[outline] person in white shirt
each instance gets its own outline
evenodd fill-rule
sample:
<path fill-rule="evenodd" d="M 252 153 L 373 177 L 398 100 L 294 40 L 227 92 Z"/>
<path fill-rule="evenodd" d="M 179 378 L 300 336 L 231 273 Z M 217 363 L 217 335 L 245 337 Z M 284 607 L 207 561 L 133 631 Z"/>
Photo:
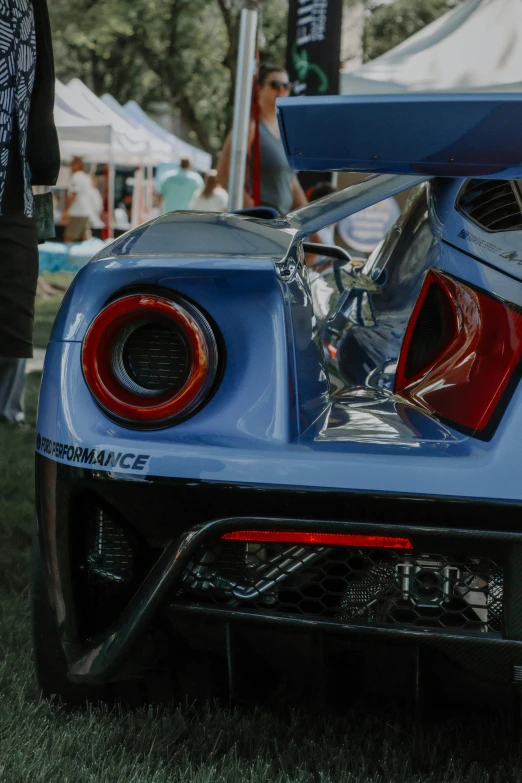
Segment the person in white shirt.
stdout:
<path fill-rule="evenodd" d="M 228 193 L 218 184 L 217 177 L 217 171 L 213 168 L 205 176 L 205 186 L 195 194 L 190 203 L 190 209 L 197 211 L 220 212 L 226 212 L 228 208 Z"/>
<path fill-rule="evenodd" d="M 131 224 L 126 210 L 123 204 L 121 202 L 114 210 L 114 229 L 121 232 L 126 232 L 131 226 Z"/>
<path fill-rule="evenodd" d="M 92 211 L 91 192 L 93 187 L 91 177 L 84 170 L 82 157 L 73 157 L 70 166 L 72 173 L 70 180 L 70 186 L 61 220 L 65 226 L 64 242 L 84 241 L 90 237 L 90 218 Z"/>
<path fill-rule="evenodd" d="M 89 194 L 91 207 L 91 211 L 89 217 L 90 225 L 93 235 L 98 237 L 101 235 L 101 231 L 105 226 L 101 216 L 104 209 L 103 199 L 97 185 L 96 175 L 91 175 L 91 188 Z"/>

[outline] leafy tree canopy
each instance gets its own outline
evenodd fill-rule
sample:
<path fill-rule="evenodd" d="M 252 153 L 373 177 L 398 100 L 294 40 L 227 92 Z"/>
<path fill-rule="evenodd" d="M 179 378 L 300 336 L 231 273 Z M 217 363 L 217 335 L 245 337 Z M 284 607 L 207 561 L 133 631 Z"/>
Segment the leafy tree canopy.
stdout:
<path fill-rule="evenodd" d="M 50 0 L 57 77 L 65 81 L 78 76 L 99 95 L 109 92 L 122 103 L 135 98 L 146 110 L 158 103 L 166 104 L 169 112 L 178 117 L 184 136 L 215 153 L 220 149 L 223 139 L 231 124 L 240 10 L 242 4 L 236 0 L 96 0 Z M 260 4 L 263 36 L 262 58 L 284 63 L 287 4 L 284 0 L 263 0 Z"/>

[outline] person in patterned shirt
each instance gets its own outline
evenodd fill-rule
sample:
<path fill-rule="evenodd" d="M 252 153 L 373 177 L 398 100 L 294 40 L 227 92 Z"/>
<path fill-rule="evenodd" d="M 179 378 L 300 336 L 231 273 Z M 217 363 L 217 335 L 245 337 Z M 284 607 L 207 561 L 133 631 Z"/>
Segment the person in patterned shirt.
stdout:
<path fill-rule="evenodd" d="M 55 79 L 50 26 L 46 0 L 0 0 L 0 422 L 20 423 L 24 418 L 21 401 L 26 358 L 32 357 L 32 336 L 35 298 L 38 272 L 37 228 L 33 216 L 33 202 L 32 185 L 55 185 L 59 173 L 60 159 L 57 135 L 53 117 Z"/>

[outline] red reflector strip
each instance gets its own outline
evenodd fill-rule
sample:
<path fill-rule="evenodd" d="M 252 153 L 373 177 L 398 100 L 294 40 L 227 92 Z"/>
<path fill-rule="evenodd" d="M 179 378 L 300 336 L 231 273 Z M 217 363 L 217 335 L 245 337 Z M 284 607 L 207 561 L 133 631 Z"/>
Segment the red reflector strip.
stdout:
<path fill-rule="evenodd" d="M 361 548 L 365 547 L 389 549 L 414 549 L 411 541 L 406 538 L 368 535 L 329 533 L 285 531 L 251 530 L 236 530 L 222 535 L 221 540 L 229 540 L 251 542 L 284 543 L 293 543 L 313 545 L 344 546 Z"/>

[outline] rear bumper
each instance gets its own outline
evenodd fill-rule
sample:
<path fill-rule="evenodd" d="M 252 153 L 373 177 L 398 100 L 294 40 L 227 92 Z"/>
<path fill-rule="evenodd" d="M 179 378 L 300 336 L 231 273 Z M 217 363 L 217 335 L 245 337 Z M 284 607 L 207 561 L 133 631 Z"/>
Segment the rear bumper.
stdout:
<path fill-rule="evenodd" d="M 433 498 L 384 496 L 318 491 L 302 488 L 288 489 L 224 485 L 217 483 L 159 479 L 127 480 L 61 465 L 38 455 L 37 460 L 37 511 L 51 602 L 55 609 L 72 680 L 99 684 L 119 676 L 140 639 L 160 616 L 168 616 L 175 626 L 194 625 L 268 627 L 275 631 L 296 630 L 381 644 L 422 645 L 443 652 L 479 678 L 500 683 L 517 682 L 522 665 L 522 513 L 519 506 Z M 454 547 L 467 552 L 497 553 L 502 557 L 504 572 L 503 627 L 501 632 L 483 633 L 442 629 L 370 626 L 348 620 L 276 613 L 267 608 L 232 607 L 178 599 L 182 577 L 200 549 L 221 534 L 239 528 L 322 531 L 410 537 L 421 550 L 431 552 Z M 149 555 L 125 605 L 106 627 L 83 630 L 86 599 L 78 569 L 88 510 L 98 506 L 112 515 Z"/>

